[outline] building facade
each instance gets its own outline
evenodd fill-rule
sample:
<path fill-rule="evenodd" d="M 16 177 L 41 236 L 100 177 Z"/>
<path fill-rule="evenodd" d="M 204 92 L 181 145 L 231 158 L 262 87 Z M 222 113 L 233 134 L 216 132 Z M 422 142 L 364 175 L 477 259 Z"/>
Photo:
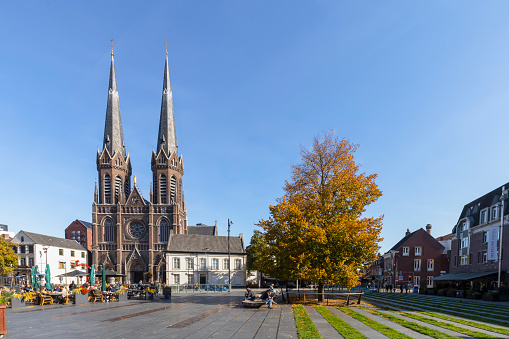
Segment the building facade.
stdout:
<path fill-rule="evenodd" d="M 246 254 L 242 234 L 238 237 L 230 237 L 230 257 L 228 254 L 228 236 L 189 234 L 185 235 L 171 234 L 170 239 L 166 253 L 166 280 L 168 284 L 175 285 L 193 285 L 197 284 L 202 285 L 209 284 L 213 285 L 222 284 L 226 285 L 231 283 L 232 288 L 246 286 Z"/>
<path fill-rule="evenodd" d="M 65 239 L 75 240 L 79 243 L 89 251 L 91 252 L 92 248 L 92 223 L 88 222 L 77 219 L 71 223 L 65 230 Z"/>
<path fill-rule="evenodd" d="M 165 281 L 165 264 L 163 251 L 167 249 L 170 234 L 187 234 L 187 213 L 184 201 L 183 182 L 184 166 L 182 156 L 178 154 L 171 87 L 169 75 L 168 58 L 166 54 L 158 136 L 156 146 L 151 155 L 152 181 L 149 200 L 145 199 L 136 183 L 136 175 L 131 185 L 131 160 L 124 141 L 114 63 L 112 52 L 105 126 L 102 150 L 97 152 L 98 185 L 96 185 L 92 210 L 92 249 L 93 263 L 97 265 L 110 264 L 118 272 L 126 275 L 128 281 L 135 282 L 144 279 L 144 272 L 151 272 L 154 279 Z"/>
<path fill-rule="evenodd" d="M 405 236 L 386 253 L 383 255 L 384 261 L 384 284 L 396 287 L 403 285 L 409 285 L 432 288 L 435 285 L 433 279 L 443 274 L 447 273 L 448 267 L 447 255 L 444 252 L 444 246 L 431 236 L 431 225 L 428 224 L 425 229 L 421 228 L 413 232 L 407 231 Z"/>
<path fill-rule="evenodd" d="M 81 270 L 85 275 L 87 271 L 85 266 L 88 256 L 88 251 L 76 241 L 24 231 L 19 231 L 10 242 L 16 245 L 14 248 L 19 259 L 18 263 L 19 267 L 24 267 L 28 269 L 34 266 L 38 266 L 39 273 L 45 273 L 46 264 L 49 264 L 51 273 L 51 283 L 65 283 L 65 274 L 75 270 Z M 68 277 L 66 282 L 77 281 L 75 277 L 72 278 Z M 77 260 L 80 264 L 76 266 Z"/>
<path fill-rule="evenodd" d="M 509 188 L 509 183 L 505 184 L 465 205 L 458 219 L 457 224 L 453 227 L 451 237 L 451 251 L 450 274 L 439 279 L 441 280 L 463 282 L 469 282 L 477 281 L 486 283 L 494 288 L 498 280 L 498 256 L 500 245 L 502 239 L 502 246 L 507 246 L 509 242 L 509 230 L 505 229 L 500 240 L 501 215 L 503 215 L 504 229 L 508 224 L 508 207 L 509 201 L 507 192 L 503 195 L 504 188 Z M 502 283 L 509 283 L 509 278 L 505 273 L 509 268 L 509 261 L 506 250 L 502 250 L 502 263 L 501 270 Z M 490 236 L 490 232 L 494 232 L 493 247 L 494 259 L 490 259 L 488 249 Z M 504 208 L 502 212 L 502 200 L 504 200 Z"/>

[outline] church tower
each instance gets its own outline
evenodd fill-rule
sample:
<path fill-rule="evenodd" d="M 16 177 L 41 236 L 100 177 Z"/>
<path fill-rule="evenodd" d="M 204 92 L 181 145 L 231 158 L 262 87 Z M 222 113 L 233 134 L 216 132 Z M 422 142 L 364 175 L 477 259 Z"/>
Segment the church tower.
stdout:
<path fill-rule="evenodd" d="M 165 280 L 165 272 L 166 264 L 163 251 L 167 249 L 170 233 L 187 234 L 187 212 L 185 208 L 182 181 L 184 169 L 182 156 L 178 156 L 178 151 L 167 54 L 164 73 L 163 90 L 157 144 L 157 150 L 152 151 L 151 165 L 153 180 L 150 190 L 150 201 L 144 199 L 134 177 L 131 188 L 131 166 L 130 157 L 126 152 L 123 134 L 113 56 L 112 52 L 106 116 L 102 151 L 97 150 L 98 185 L 95 189 L 92 218 L 92 261 L 94 265 L 102 265 L 126 275 L 128 281 L 135 282 L 142 280 Z"/>
<path fill-rule="evenodd" d="M 102 151 L 98 148 L 96 161 L 97 167 L 99 188 L 95 188 L 93 208 L 92 239 L 92 262 L 97 265 L 100 258 L 109 257 L 109 253 L 104 251 L 119 242 L 122 233 L 122 221 L 119 212 L 121 204 L 124 204 L 131 191 L 131 176 L 132 172 L 130 158 L 126 152 L 120 110 L 114 63 L 114 55 L 112 50 L 105 124 Z M 112 252 L 114 260 L 101 260 L 101 264 L 107 263 L 112 264 L 110 268 L 121 269 L 120 265 L 113 266 L 114 261 L 119 263 L 116 253 Z"/>
<path fill-rule="evenodd" d="M 151 165 L 153 176 L 151 203 L 153 205 L 155 216 L 155 224 L 158 231 L 159 242 L 163 243 L 167 243 L 170 232 L 177 234 L 187 234 L 187 212 L 185 208 L 182 180 L 184 169 L 182 155 L 179 156 L 178 151 L 172 96 L 169 73 L 168 58 L 167 50 L 166 52 L 162 96 L 157 146 L 157 151 L 153 150 L 152 155 Z"/>

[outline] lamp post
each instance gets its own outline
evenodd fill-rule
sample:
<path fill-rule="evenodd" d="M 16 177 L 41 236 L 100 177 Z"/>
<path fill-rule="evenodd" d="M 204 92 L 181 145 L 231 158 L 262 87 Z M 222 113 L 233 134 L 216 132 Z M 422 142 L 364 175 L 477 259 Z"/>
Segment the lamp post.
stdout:
<path fill-rule="evenodd" d="M 498 267 L 498 287 L 502 286 L 501 285 L 501 276 L 502 254 L 503 237 L 504 215 L 504 202 L 507 198 L 508 196 L 508 192 L 503 185 L 502 190 L 502 194 L 500 198 L 501 206 L 500 217 L 501 221 L 500 224 L 499 241 L 498 262 L 499 266 Z"/>
<path fill-rule="evenodd" d="M 234 222 L 229 219 L 228 220 L 228 273 L 229 273 L 228 277 L 229 291 L 231 291 L 231 273 L 230 254 L 230 228 L 232 223 Z"/>

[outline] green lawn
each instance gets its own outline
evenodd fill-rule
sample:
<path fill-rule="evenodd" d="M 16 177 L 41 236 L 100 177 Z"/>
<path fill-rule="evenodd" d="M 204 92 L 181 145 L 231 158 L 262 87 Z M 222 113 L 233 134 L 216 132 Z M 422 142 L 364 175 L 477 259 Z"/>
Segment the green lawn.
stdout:
<path fill-rule="evenodd" d="M 322 338 L 316 327 L 310 318 L 305 309 L 303 305 L 294 304 L 293 309 L 294 315 L 299 337 L 301 339 L 315 339 Z"/>

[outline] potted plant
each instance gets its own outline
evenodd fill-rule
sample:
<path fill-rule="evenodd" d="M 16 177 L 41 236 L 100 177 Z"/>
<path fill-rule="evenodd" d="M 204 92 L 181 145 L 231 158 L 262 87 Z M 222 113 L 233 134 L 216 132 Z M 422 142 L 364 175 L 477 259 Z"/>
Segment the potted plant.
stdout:
<path fill-rule="evenodd" d="M 150 289 L 152 288 L 148 287 L 144 290 L 145 292 L 145 299 L 148 300 L 152 300 L 154 299 L 154 295 L 156 291 L 155 289 Z"/>
<path fill-rule="evenodd" d="M 120 289 L 119 289 L 115 292 L 117 296 L 118 301 L 121 302 L 127 302 L 128 298 L 127 297 L 127 289 L 123 288 L 122 288 Z"/>
<path fill-rule="evenodd" d="M 88 303 L 88 291 L 86 291 L 82 288 L 77 288 L 72 291 L 73 299 L 73 304 L 77 305 L 81 304 L 85 304 Z"/>
<path fill-rule="evenodd" d="M 25 303 L 23 299 L 23 294 L 13 293 L 10 303 L 11 304 L 11 308 L 15 309 L 18 308 L 25 306 Z"/>

